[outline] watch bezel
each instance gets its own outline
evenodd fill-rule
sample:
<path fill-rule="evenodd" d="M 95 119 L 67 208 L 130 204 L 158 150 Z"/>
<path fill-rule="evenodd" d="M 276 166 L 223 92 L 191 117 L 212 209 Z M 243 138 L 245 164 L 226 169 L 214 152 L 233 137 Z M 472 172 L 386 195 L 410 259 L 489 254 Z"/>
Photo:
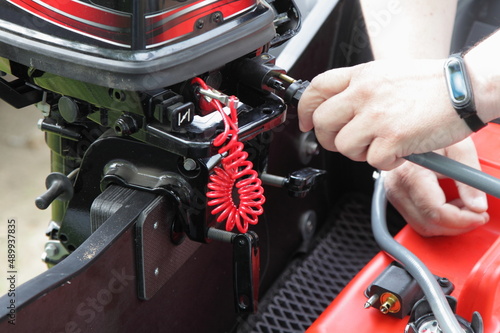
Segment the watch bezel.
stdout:
<path fill-rule="evenodd" d="M 468 107 L 468 106 L 472 106 L 473 98 L 472 90 L 464 64 L 462 59 L 456 56 L 451 56 L 446 60 L 445 67 L 445 73 L 447 85 L 449 96 L 454 107 L 458 109 L 464 109 Z M 461 90 L 464 96 L 463 100 L 460 100 L 455 97 L 458 90 Z M 451 68 L 452 65 L 457 65 L 459 69 L 455 74 L 451 72 L 456 72 Z M 459 77 L 460 82 L 458 82 L 453 78 Z M 462 88 L 458 86 L 459 83 L 464 84 Z M 473 110 L 470 111 L 474 112 Z"/>

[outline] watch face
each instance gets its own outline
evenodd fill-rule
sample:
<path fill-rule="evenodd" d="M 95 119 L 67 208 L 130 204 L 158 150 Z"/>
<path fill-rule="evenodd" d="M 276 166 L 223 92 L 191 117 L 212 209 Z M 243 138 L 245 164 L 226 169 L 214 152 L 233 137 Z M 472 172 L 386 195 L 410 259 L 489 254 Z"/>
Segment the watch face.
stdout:
<path fill-rule="evenodd" d="M 459 59 L 451 57 L 446 63 L 445 70 L 446 80 L 448 84 L 448 88 L 451 100 L 455 106 L 459 107 L 464 106 L 470 102 L 472 96 L 470 96 L 470 89 L 467 82 L 465 70 L 462 63 Z"/>
<path fill-rule="evenodd" d="M 462 69 L 458 61 L 451 61 L 449 64 L 448 69 L 452 86 L 453 98 L 458 102 L 463 102 L 466 97 L 466 87 Z"/>
<path fill-rule="evenodd" d="M 461 64 L 459 60 L 455 59 L 450 59 L 447 64 L 446 69 L 446 76 L 448 77 L 450 96 L 454 103 L 458 105 L 462 105 L 468 102 L 468 98 L 469 100 L 467 85 L 464 71 Z"/>

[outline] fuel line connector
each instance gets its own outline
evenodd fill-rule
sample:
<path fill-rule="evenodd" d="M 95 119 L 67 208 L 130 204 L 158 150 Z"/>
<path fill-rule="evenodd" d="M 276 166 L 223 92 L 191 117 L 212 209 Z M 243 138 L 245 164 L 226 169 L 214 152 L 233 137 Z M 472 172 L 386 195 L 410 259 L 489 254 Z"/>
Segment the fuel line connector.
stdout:
<path fill-rule="evenodd" d="M 366 309 L 372 307 L 377 308 L 382 314 L 392 316 L 401 319 L 410 314 L 413 307 L 416 303 L 424 297 L 424 293 L 415 279 L 397 262 L 392 262 L 365 291 L 365 295 L 368 299 L 364 305 Z M 436 277 L 436 278 L 444 293 L 448 295 L 455 289 L 453 285 L 447 278 Z"/>
<path fill-rule="evenodd" d="M 290 104 L 297 107 L 299 101 L 303 93 L 310 83 L 309 81 L 296 80 L 284 74 L 280 74 L 278 77 L 289 83 L 289 85 L 286 89 L 284 95 L 284 99 L 285 103 Z"/>
<path fill-rule="evenodd" d="M 442 332 L 438 322 L 434 315 L 427 299 L 424 298 L 418 301 L 413 308 L 410 315 L 409 321 L 405 329 L 405 333 Z M 451 296 L 445 296 L 452 310 L 463 333 L 484 333 L 484 322 L 479 312 L 474 312 L 472 315 L 472 320 L 469 322 L 464 318 L 456 314 L 457 300 Z"/>
<path fill-rule="evenodd" d="M 237 71 L 240 82 L 255 89 L 275 91 L 282 96 L 286 104 L 292 105 L 296 107 L 304 91 L 311 82 L 307 81 L 297 80 L 287 75 L 285 70 L 275 65 L 276 59 L 272 54 L 264 53 L 256 57 L 245 59 L 238 62 Z"/>

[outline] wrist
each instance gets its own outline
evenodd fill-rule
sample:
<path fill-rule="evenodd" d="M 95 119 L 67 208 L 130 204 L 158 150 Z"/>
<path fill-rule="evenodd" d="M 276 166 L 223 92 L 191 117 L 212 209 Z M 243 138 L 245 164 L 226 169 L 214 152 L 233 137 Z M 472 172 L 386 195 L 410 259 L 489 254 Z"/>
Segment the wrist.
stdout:
<path fill-rule="evenodd" d="M 452 54 L 445 62 L 445 76 L 450 100 L 456 112 L 465 122 L 468 125 L 469 129 L 475 132 L 487 125 L 479 118 L 474 100 L 474 96 L 467 68 L 461 54 Z"/>
<path fill-rule="evenodd" d="M 500 55 L 498 51 L 492 51 L 490 49 L 492 43 L 491 39 L 496 36 L 497 42 L 500 41 L 500 35 L 491 37 L 473 49 L 464 56 L 464 60 L 468 70 L 471 84 L 473 89 L 477 113 L 481 120 L 486 123 L 496 118 L 500 117 L 500 67 L 495 65 L 498 61 Z M 498 44 L 493 43 L 495 50 L 498 46 Z"/>

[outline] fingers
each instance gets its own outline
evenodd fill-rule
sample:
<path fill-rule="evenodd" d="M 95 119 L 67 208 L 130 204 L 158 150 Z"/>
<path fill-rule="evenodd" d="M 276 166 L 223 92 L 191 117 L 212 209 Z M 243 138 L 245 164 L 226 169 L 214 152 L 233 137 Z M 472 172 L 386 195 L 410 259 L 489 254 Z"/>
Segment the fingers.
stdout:
<path fill-rule="evenodd" d="M 348 123 L 353 119 L 353 106 L 349 99 L 334 96 L 327 100 L 317 107 L 312 116 L 313 120 L 316 137 L 319 143 L 326 149 L 332 151 L 339 151 L 336 145 L 338 132 Z"/>
<path fill-rule="evenodd" d="M 446 202 L 446 198 L 443 191 L 438 182 L 436 174 L 430 171 L 406 161 L 403 165 L 387 173 L 385 184 L 388 198 L 393 205 L 401 214 L 408 223 L 419 233 L 424 236 L 451 235 L 457 235 L 471 230 L 487 222 L 489 218 L 488 214 L 484 212 L 479 213 L 468 209 L 460 199 L 452 202 Z"/>
<path fill-rule="evenodd" d="M 385 170 L 393 168 L 401 164 L 403 160 L 395 156 L 386 156 L 386 152 L 393 151 L 387 148 L 383 140 L 376 140 L 375 144 L 380 141 L 380 145 L 374 145 L 373 152 L 367 160 L 370 146 L 374 137 L 374 128 L 377 124 L 376 115 L 370 114 L 356 117 L 356 110 L 363 101 L 359 96 L 359 91 L 355 89 L 348 89 L 354 75 L 363 70 L 360 66 L 349 68 L 343 68 L 331 70 L 315 77 L 300 99 L 299 104 L 299 126 L 302 131 L 314 129 L 318 142 L 327 150 L 340 152 L 351 159 L 357 161 L 367 161 L 374 166 Z"/>
<path fill-rule="evenodd" d="M 366 161 L 376 168 L 387 170 L 394 168 L 403 163 L 402 153 L 405 142 L 399 139 L 403 136 L 422 136 L 418 131 L 409 129 L 410 122 L 402 118 L 408 118 L 407 114 L 414 115 L 410 119 L 419 117 L 410 110 L 406 110 L 409 98 L 394 97 L 394 92 L 402 87 L 394 87 L 392 76 L 398 77 L 399 71 L 395 70 L 389 63 L 376 63 L 372 62 L 348 68 L 333 69 L 315 77 L 300 99 L 298 107 L 299 124 L 301 131 L 308 131 L 314 128 L 318 141 L 325 149 L 339 152 L 355 161 Z M 396 73 L 389 77 L 385 77 L 386 70 L 391 70 Z M 414 97 L 414 89 L 405 89 L 410 91 L 410 96 Z M 405 92 L 401 92 L 401 96 L 405 96 Z M 412 82 L 416 80 L 406 80 Z"/>
<path fill-rule="evenodd" d="M 465 207 L 461 208 L 450 203 L 447 203 L 437 208 L 437 212 L 439 216 L 439 220 L 435 221 L 435 223 L 426 223 L 426 230 L 427 236 L 446 235 L 448 236 L 457 235 L 470 231 L 488 222 L 490 216 L 486 213 L 478 213 L 467 210 Z"/>
<path fill-rule="evenodd" d="M 383 136 L 377 136 L 376 133 L 384 133 L 379 128 L 381 122 L 375 121 L 373 117 L 365 116 L 366 117 L 358 116 L 349 121 L 339 132 L 336 138 L 335 143 L 337 150 L 351 159 L 357 161 L 366 161 L 376 168 L 384 170 L 390 170 L 395 168 L 402 164 L 405 160 L 396 154 L 399 150 L 394 146 L 399 141 L 392 139 L 390 140 Z M 360 128 L 365 129 L 360 132 Z"/>
<path fill-rule="evenodd" d="M 315 77 L 303 94 L 298 104 L 299 128 L 305 132 L 310 130 L 318 124 L 313 121 L 313 115 L 316 109 L 326 101 L 332 97 L 346 90 L 349 85 L 354 67 L 352 68 L 344 68 L 334 69 L 323 73 Z M 336 108 L 333 104 L 332 114 Z"/>
<path fill-rule="evenodd" d="M 301 131 L 308 131 L 314 128 L 319 142 L 326 149 L 339 152 L 355 161 L 366 161 L 374 167 L 385 170 L 389 170 L 402 164 L 402 157 L 410 154 L 430 151 L 447 146 L 465 137 L 470 131 L 450 105 L 443 80 L 442 60 L 428 61 L 414 61 L 410 66 L 407 62 L 395 63 L 384 61 L 376 61 L 348 68 L 333 69 L 315 77 L 300 99 L 298 107 L 299 124 Z M 441 112 L 428 112 L 432 108 Z"/>

